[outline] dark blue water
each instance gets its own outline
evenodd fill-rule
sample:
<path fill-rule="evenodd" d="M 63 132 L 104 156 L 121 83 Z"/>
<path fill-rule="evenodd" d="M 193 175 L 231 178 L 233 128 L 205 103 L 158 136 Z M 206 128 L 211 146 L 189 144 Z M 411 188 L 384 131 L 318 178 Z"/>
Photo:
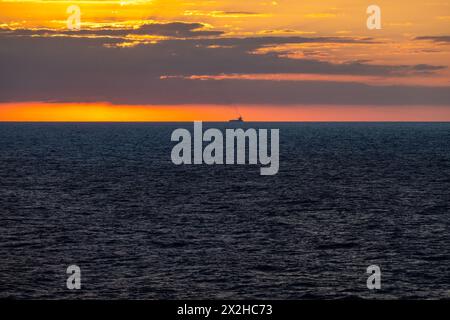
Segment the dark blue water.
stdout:
<path fill-rule="evenodd" d="M 367 298 L 450 298 L 450 124 L 245 124 L 249 127 L 280 128 L 280 172 L 274 176 L 260 176 L 258 166 L 174 166 L 170 159 L 171 148 L 170 135 L 175 128 L 191 124 L 27 124 L 1 123 L 0 131 L 0 297 L 27 298 L 264 298 L 283 299 L 360 297 Z M 73 263 L 82 269 L 82 289 L 76 292 L 66 289 L 66 267 Z M 382 272 L 382 289 L 374 293 L 366 288 L 366 268 L 373 264 L 379 265 Z"/>

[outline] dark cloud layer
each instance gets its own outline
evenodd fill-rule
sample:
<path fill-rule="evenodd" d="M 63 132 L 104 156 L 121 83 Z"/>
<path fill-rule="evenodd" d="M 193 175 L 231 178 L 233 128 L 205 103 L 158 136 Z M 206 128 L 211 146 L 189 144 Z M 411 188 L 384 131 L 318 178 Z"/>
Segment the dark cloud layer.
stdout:
<path fill-rule="evenodd" d="M 121 39 L 101 39 L 57 37 L 0 37 L 0 101 L 34 101 L 85 102 L 106 101 L 125 104 L 208 104 L 212 103 L 299 104 L 374 105 L 450 105 L 450 90 L 446 88 L 394 86 L 372 86 L 354 83 L 307 81 L 201 80 L 171 79 L 159 79 L 163 75 L 212 75 L 224 73 L 304 73 L 370 75 L 409 75 L 413 73 L 433 72 L 444 67 L 431 65 L 397 66 L 369 65 L 363 62 L 336 64 L 321 61 L 291 59 L 272 53 L 255 55 L 249 52 L 253 49 L 273 44 L 331 41 L 372 41 L 367 39 L 280 37 L 171 40 L 149 45 L 140 45 L 130 48 L 106 48 L 104 43 L 117 44 Z M 191 25 L 184 32 L 191 32 L 196 29 Z"/>
<path fill-rule="evenodd" d="M 450 36 L 420 36 L 422 37 L 417 37 L 414 39 L 419 40 L 427 40 L 437 42 L 445 42 L 450 43 Z"/>
<path fill-rule="evenodd" d="M 150 35 L 165 36 L 179 38 L 185 38 L 211 36 L 217 36 L 223 34 L 223 31 L 203 30 L 206 25 L 199 23 L 172 22 L 168 23 L 151 23 L 145 24 L 136 29 L 124 28 L 118 28 L 110 29 L 106 28 L 100 29 L 84 29 L 76 31 L 49 29 L 10 29 L 6 28 L 0 29 L 0 34 L 6 35 L 17 36 L 46 35 L 53 35 L 57 34 L 81 36 L 82 35 L 95 35 L 104 36 L 123 37 L 129 35 Z"/>

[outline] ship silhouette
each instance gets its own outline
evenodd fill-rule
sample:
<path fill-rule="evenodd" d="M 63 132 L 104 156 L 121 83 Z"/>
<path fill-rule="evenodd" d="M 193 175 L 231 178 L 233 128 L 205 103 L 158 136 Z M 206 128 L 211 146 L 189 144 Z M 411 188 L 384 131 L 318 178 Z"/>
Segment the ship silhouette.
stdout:
<path fill-rule="evenodd" d="M 244 121 L 242 117 L 243 116 L 240 116 L 236 119 L 232 119 L 228 121 L 231 123 L 240 123 L 244 122 Z"/>

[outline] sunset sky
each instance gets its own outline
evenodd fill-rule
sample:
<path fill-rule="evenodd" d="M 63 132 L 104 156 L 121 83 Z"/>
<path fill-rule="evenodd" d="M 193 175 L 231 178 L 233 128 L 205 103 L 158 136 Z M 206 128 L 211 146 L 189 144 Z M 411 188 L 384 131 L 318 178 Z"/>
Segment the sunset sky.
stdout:
<path fill-rule="evenodd" d="M 242 1 L 232 0 L 120 0 L 0 0 L 0 121 L 225 121 L 241 114 L 248 121 L 450 121 L 450 0 L 409 1 L 315 0 Z M 374 4 L 381 8 L 382 30 L 369 30 L 366 25 L 368 6 Z M 81 30 L 69 30 L 67 7 L 77 5 L 81 11 Z"/>

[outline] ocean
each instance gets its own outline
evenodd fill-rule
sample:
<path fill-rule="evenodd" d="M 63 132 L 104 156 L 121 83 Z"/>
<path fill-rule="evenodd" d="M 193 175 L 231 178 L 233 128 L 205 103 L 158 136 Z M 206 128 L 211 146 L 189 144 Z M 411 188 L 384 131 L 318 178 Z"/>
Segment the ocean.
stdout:
<path fill-rule="evenodd" d="M 170 156 L 174 143 L 170 141 L 172 131 L 183 126 L 192 130 L 193 123 L 0 123 L 0 298 L 47 299 L 319 299 L 366 298 L 450 299 L 450 123 L 243 123 L 244 128 L 280 129 L 280 167 L 277 175 L 261 177 L 258 165 L 173 165 Z M 74 264 L 81 268 L 81 290 L 66 289 L 67 267 Z M 368 290 L 366 268 L 378 264 L 382 273 L 380 290 Z M 228 124 L 212 123 L 203 126 L 225 128 Z"/>

